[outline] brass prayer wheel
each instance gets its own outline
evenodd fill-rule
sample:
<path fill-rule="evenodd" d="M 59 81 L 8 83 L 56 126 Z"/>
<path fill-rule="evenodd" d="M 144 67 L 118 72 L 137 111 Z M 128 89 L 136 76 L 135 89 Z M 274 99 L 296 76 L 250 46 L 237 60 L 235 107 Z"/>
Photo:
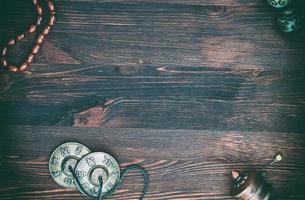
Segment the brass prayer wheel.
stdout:
<path fill-rule="evenodd" d="M 253 169 L 250 170 L 246 172 L 242 173 L 241 173 L 237 171 L 232 171 L 233 184 L 232 187 L 231 191 L 231 195 L 239 199 L 240 200 L 269 200 L 271 196 L 271 191 L 272 189 L 270 185 L 265 181 L 264 177 L 260 173 Z"/>

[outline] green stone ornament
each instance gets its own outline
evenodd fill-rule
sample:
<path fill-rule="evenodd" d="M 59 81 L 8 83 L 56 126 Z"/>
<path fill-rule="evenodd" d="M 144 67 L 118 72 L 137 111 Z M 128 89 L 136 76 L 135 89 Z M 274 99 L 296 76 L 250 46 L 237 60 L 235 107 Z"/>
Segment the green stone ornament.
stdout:
<path fill-rule="evenodd" d="M 289 5 L 291 1 L 292 0 L 268 0 L 268 4 L 273 7 L 276 8 L 280 9 L 285 7 Z"/>
<path fill-rule="evenodd" d="M 278 24 L 280 28 L 280 30 L 284 33 L 291 33 L 296 31 L 300 29 L 300 19 L 295 11 L 291 8 L 290 8 L 283 11 L 278 18 Z"/>

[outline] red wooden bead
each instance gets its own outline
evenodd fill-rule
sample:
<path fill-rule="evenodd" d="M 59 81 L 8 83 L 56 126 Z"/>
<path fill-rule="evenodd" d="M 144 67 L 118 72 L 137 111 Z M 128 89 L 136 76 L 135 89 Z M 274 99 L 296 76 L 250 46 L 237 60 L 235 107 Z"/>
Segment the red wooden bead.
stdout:
<path fill-rule="evenodd" d="M 30 54 L 28 57 L 27 61 L 26 61 L 28 64 L 29 65 L 33 62 L 34 56 L 33 54 Z"/>
<path fill-rule="evenodd" d="M 22 34 L 18 35 L 16 39 L 18 40 L 16 41 L 20 41 L 25 38 L 25 34 Z"/>
<path fill-rule="evenodd" d="M 42 34 L 45 36 L 47 36 L 49 34 L 51 27 L 52 26 L 48 25 L 42 30 Z"/>
<path fill-rule="evenodd" d="M 37 27 L 35 25 L 31 25 L 28 31 L 30 33 L 34 33 L 36 31 Z"/>
<path fill-rule="evenodd" d="M 9 46 L 13 46 L 15 43 L 15 39 L 10 39 L 8 42 L 8 44 Z"/>
<path fill-rule="evenodd" d="M 12 65 L 11 65 L 7 67 L 9 71 L 13 72 L 17 72 L 18 70 L 18 68 L 16 66 Z"/>
<path fill-rule="evenodd" d="M 22 71 L 24 71 L 28 69 L 28 65 L 29 66 L 27 62 L 25 62 L 20 66 L 19 70 Z"/>
<path fill-rule="evenodd" d="M 51 15 L 49 21 L 49 25 L 52 26 L 55 24 L 56 20 L 56 19 L 55 15 Z"/>
<path fill-rule="evenodd" d="M 35 42 L 40 45 L 44 42 L 45 38 L 46 37 L 42 34 L 41 33 L 38 37 L 37 41 Z"/>
<path fill-rule="evenodd" d="M 37 13 L 38 15 L 42 15 L 43 14 L 43 10 L 41 6 L 37 5 L 36 7 Z"/>
<path fill-rule="evenodd" d="M 51 0 L 47 0 L 48 6 L 50 13 L 50 17 L 48 23 L 48 25 L 44 27 L 42 31 L 39 35 L 34 46 L 33 47 L 31 52 L 28 56 L 25 62 L 21 64 L 19 70 L 17 66 L 9 64 L 5 57 L 8 53 L 8 48 L 6 47 L 5 46 L 2 50 L 2 54 L 3 58 L 1 61 L 2 65 L 6 67 L 10 72 L 24 71 L 28 69 L 29 65 L 33 62 L 35 55 L 39 52 L 41 45 L 44 41 L 46 37 L 49 33 L 51 29 L 51 26 L 55 25 L 56 21 L 55 10 L 55 6 L 53 1 Z M 16 44 L 17 41 L 20 41 L 24 39 L 28 34 L 33 33 L 36 31 L 38 26 L 41 25 L 43 19 L 42 17 L 43 13 L 43 9 L 39 4 L 39 0 L 32 0 L 34 5 L 36 6 L 36 9 L 38 16 L 36 20 L 36 24 L 31 25 L 28 30 L 28 31 L 22 34 L 17 35 L 16 39 L 10 39 L 8 42 L 8 46 L 12 46 Z"/>
<path fill-rule="evenodd" d="M 34 55 L 36 55 L 38 52 L 40 48 L 40 46 L 41 45 L 37 44 L 32 48 L 32 52 L 30 52 Z"/>
<path fill-rule="evenodd" d="M 55 7 L 53 2 L 52 1 L 48 1 L 48 5 L 51 12 L 55 11 Z"/>
<path fill-rule="evenodd" d="M 5 56 L 7 53 L 7 47 L 4 47 L 2 51 L 2 56 Z"/>

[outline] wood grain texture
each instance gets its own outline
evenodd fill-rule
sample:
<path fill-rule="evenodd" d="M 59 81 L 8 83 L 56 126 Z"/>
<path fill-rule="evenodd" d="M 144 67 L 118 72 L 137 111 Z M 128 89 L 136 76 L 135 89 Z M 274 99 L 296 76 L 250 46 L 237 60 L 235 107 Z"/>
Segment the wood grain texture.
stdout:
<path fill-rule="evenodd" d="M 279 200 L 300 200 L 305 198 L 304 186 L 305 180 L 304 166 L 305 160 L 305 134 L 284 133 L 232 132 L 165 130 L 131 129 L 97 129 L 19 126 L 17 127 L 3 127 L 0 138 L 0 189 L 0 199 L 4 200 L 25 199 L 58 199 L 62 200 L 75 199 L 86 199 L 78 191 L 63 189 L 54 182 L 48 173 L 48 160 L 51 153 L 61 143 L 69 141 L 77 141 L 83 143 L 93 151 L 103 151 L 114 155 L 122 168 L 130 164 L 135 163 L 142 165 L 148 170 L 151 178 L 151 187 L 146 199 L 150 200 L 159 199 L 210 199 L 219 199 L 234 200 L 229 196 L 230 184 L 230 170 L 235 169 L 244 170 L 250 167 L 258 169 L 272 158 L 276 152 L 282 152 L 284 160 L 272 167 L 267 168 L 267 180 L 274 186 L 274 197 Z M 138 199 L 143 184 L 141 176 L 134 171 L 127 177 L 126 181 L 111 199 L 129 200 Z"/>
<path fill-rule="evenodd" d="M 304 30 L 288 37 L 279 33 L 275 24 L 276 13 L 261 0 L 94 0 L 56 0 L 58 22 L 31 68 L 31 72 L 26 74 L 11 74 L 0 69 L 0 200 L 29 199 L 58 200 L 87 199 L 76 191 L 60 188 L 50 177 L 47 164 L 51 152 L 58 145 L 67 141 L 80 141 L 95 151 L 104 151 L 115 155 L 122 167 L 132 163 L 140 164 L 149 170 L 152 183 L 147 199 L 188 199 L 219 199 L 234 200 L 229 195 L 231 169 L 259 168 L 278 152 L 284 154 L 285 160 L 276 166 L 268 168 L 267 180 L 273 184 L 275 198 L 279 200 L 300 200 L 305 198 L 304 186 L 305 180 L 304 166 L 305 162 L 305 136 L 294 132 L 304 133 L 305 101 L 305 59 L 305 37 Z M 0 47 L 9 38 L 25 29 L 34 19 L 34 11 L 31 0 L 0 0 Z M 126 200 L 137 199 L 142 188 L 141 176 L 132 172 L 123 185 L 111 199 Z M 24 53 L 21 49 L 29 50 L 32 37 L 11 51 L 10 61 L 17 62 L 22 59 Z M 151 128 L 172 129 L 176 130 L 151 130 Z M 195 131 L 191 129 L 206 129 L 211 131 Z M 144 129 L 127 129 L 123 128 L 148 128 Z M 61 126 L 73 126 L 78 128 L 70 128 Z M 41 127 L 48 124 L 53 127 Z M 105 127 L 91 129 L 87 127 Z M 214 130 L 227 130 L 222 132 Z"/>
<path fill-rule="evenodd" d="M 31 74 L 15 75 L 2 72 L 0 76 L 0 124 L 85 126 L 132 128 L 149 128 L 194 129 L 293 132 L 305 132 L 303 120 L 305 116 L 304 101 L 304 78 L 305 69 L 304 50 L 305 36 L 304 31 L 289 37 L 280 34 L 275 24 L 276 13 L 262 1 L 245 1 L 239 0 L 221 1 L 176 0 L 168 1 L 149 0 L 129 1 L 110 0 L 104 1 L 90 0 L 56 1 L 58 21 L 55 27 L 31 69 Z M 20 2 L 15 0 L 0 1 L 5 6 L 0 6 L 5 14 L 0 23 L 1 44 L 11 35 L 24 29 L 33 19 L 30 0 Z M 116 101 L 105 109 L 104 102 L 111 99 Z M 12 60 L 23 56 L 16 50 L 13 54 Z"/>

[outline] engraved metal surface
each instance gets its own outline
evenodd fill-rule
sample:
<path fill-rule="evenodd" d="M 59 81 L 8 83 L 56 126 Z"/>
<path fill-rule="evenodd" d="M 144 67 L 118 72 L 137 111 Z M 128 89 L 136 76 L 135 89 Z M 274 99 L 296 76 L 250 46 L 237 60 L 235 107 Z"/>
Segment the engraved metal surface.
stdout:
<path fill-rule="evenodd" d="M 299 30 L 301 25 L 300 20 L 296 12 L 292 9 L 285 9 L 278 18 L 278 23 L 282 32 L 287 33 L 295 32 L 295 31 Z"/>
<path fill-rule="evenodd" d="M 94 152 L 96 153 L 91 153 L 82 158 L 78 163 L 75 169 L 75 172 L 80 181 L 81 184 L 88 194 L 89 194 L 93 197 L 97 196 L 99 188 L 99 177 L 102 177 L 103 183 L 102 191 L 103 195 L 107 195 L 108 192 L 116 185 L 120 178 L 120 169 L 118 164 L 116 160 L 110 155 L 106 153 L 100 152 Z"/>
<path fill-rule="evenodd" d="M 69 169 L 69 165 L 70 166 L 74 169 L 77 163 L 81 158 L 90 153 L 90 150 L 85 146 L 81 144 L 74 142 L 69 142 L 63 144 L 56 148 L 50 157 L 49 162 L 49 170 L 52 177 L 58 184 L 66 188 L 76 188 L 74 181 L 73 175 L 71 173 Z"/>
<path fill-rule="evenodd" d="M 240 200 L 267 200 L 270 198 L 271 194 L 271 187 L 265 180 L 261 174 L 261 173 L 253 169 L 249 171 L 244 173 L 240 173 L 238 177 L 234 179 L 233 186 L 231 189 L 231 195 L 239 199 Z"/>
<path fill-rule="evenodd" d="M 292 0 L 268 0 L 269 5 L 270 5 L 275 8 L 283 8 L 287 6 L 291 1 Z"/>

